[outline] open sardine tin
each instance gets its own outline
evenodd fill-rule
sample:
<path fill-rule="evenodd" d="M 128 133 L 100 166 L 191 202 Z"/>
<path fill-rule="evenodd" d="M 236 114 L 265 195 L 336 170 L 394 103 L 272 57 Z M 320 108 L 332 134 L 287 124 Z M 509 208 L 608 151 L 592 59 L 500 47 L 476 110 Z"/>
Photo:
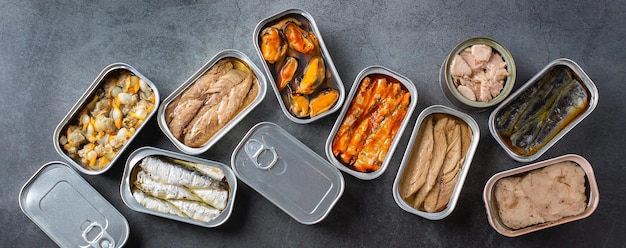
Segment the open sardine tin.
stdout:
<path fill-rule="evenodd" d="M 489 118 L 489 129 L 491 134 L 506 152 L 512 158 L 520 162 L 530 162 L 537 159 L 558 141 L 590 114 L 596 107 L 598 103 L 598 90 L 594 83 L 578 64 L 571 60 L 566 58 L 560 58 L 551 62 L 530 79 L 495 109 L 494 109 Z M 510 105 L 528 89 L 541 81 L 551 70 L 558 66 L 564 66 L 568 68 L 573 72 L 588 94 L 588 104 L 583 112 L 577 115 L 551 139 L 542 147 L 532 154 L 528 155 L 524 155 L 517 152 L 513 149 L 511 143 L 507 142 L 506 138 L 499 134 L 496 127 L 496 119 L 499 113 Z"/>
<path fill-rule="evenodd" d="M 490 224 L 498 233 L 508 237 L 515 237 L 548 228 L 578 220 L 588 217 L 595 211 L 599 203 L 599 191 L 593 170 L 591 165 L 584 157 L 574 154 L 568 154 L 532 164 L 500 172 L 491 177 L 487 182 L 484 189 L 483 196 L 487 217 Z M 498 212 L 497 204 L 495 194 L 495 185 L 501 179 L 514 176 L 519 176 L 529 172 L 565 161 L 570 161 L 575 163 L 582 168 L 585 174 L 586 200 L 586 207 L 583 212 L 577 215 L 562 218 L 558 220 L 546 222 L 515 230 L 508 227 L 503 224 Z"/>
<path fill-rule="evenodd" d="M 479 127 L 475 120 L 470 116 L 464 113 L 446 106 L 440 105 L 433 105 L 423 110 L 419 115 L 412 133 L 397 174 L 393 184 L 392 192 L 395 201 L 399 207 L 408 212 L 431 220 L 440 220 L 451 214 L 455 208 L 471 165 L 472 161 L 480 139 L 480 132 Z M 471 131 L 472 135 L 472 139 L 462 165 L 458 179 L 446 207 L 441 211 L 431 213 L 417 209 L 405 201 L 401 196 L 399 190 L 400 185 L 405 176 L 412 155 L 415 155 L 418 144 L 416 144 L 418 137 L 422 136 L 424 120 L 434 114 L 441 114 L 455 117 L 466 123 Z"/>
<path fill-rule="evenodd" d="M 175 90 L 165 99 L 158 110 L 157 121 L 160 128 L 169 140 L 181 151 L 187 154 L 196 155 L 206 152 L 212 146 L 230 131 L 234 127 L 246 117 L 255 108 L 260 104 L 265 96 L 267 87 L 264 75 L 252 61 L 244 54 L 237 50 L 227 49 L 218 53 Z M 225 125 L 207 141 L 199 147 L 191 147 L 176 139 L 170 130 L 166 121 L 165 113 L 168 106 L 179 96 L 217 63 L 224 59 L 230 59 L 235 63 L 235 68 L 247 68 L 255 75 L 258 81 L 258 92 L 256 98 L 249 105 L 245 107 L 238 113 Z"/>
<path fill-rule="evenodd" d="M 342 171 L 360 179 L 367 180 L 375 179 L 384 173 L 392 158 L 395 150 L 399 143 L 418 101 L 418 93 L 416 88 L 412 81 L 400 74 L 387 68 L 380 66 L 371 66 L 362 70 L 357 76 L 347 98 L 343 108 L 338 117 L 332 129 L 326 142 L 325 148 L 327 157 L 330 163 Z M 333 142 L 338 131 L 350 107 L 352 99 L 354 98 L 360 85 L 365 77 L 375 75 L 377 74 L 390 77 L 398 81 L 407 89 L 411 97 L 409 107 L 402 122 L 382 163 L 378 170 L 371 172 L 360 172 L 346 166 L 334 156 L 332 149 Z"/>
<path fill-rule="evenodd" d="M 307 124 L 332 114 L 341 108 L 345 98 L 345 88 L 322 38 L 322 36 L 312 15 L 301 9 L 288 9 L 260 21 L 255 28 L 253 37 L 253 41 L 258 54 L 269 80 L 268 82 L 271 86 L 282 110 L 286 117 L 292 121 L 299 124 Z M 277 84 L 277 80 L 271 70 L 270 65 L 265 59 L 261 51 L 260 42 L 260 35 L 264 29 L 272 23 L 290 17 L 301 18 L 309 22 L 311 30 L 316 36 L 319 44 L 320 52 L 326 66 L 326 75 L 331 77 L 327 80 L 330 88 L 338 90 L 339 96 L 334 106 L 325 112 L 318 115 L 312 118 L 299 118 L 290 112 L 287 100 L 282 96 Z"/>
<path fill-rule="evenodd" d="M 19 205 L 24 214 L 30 219 L 60 247 L 123 247 L 129 237 L 130 227 L 125 217 L 80 175 L 65 162 L 54 161 L 45 164 L 24 184 L 19 195 Z"/>
<path fill-rule="evenodd" d="M 152 147 L 142 147 L 133 152 L 128 158 L 120 186 L 120 192 L 123 202 L 131 209 L 136 211 L 174 220 L 209 228 L 220 226 L 227 221 L 231 214 L 233 208 L 237 190 L 237 180 L 230 167 L 222 163 L 199 158 L 192 156 Z M 226 206 L 217 217 L 210 221 L 205 222 L 172 214 L 165 213 L 149 209 L 141 205 L 133 196 L 131 188 L 136 180 L 140 161 L 149 156 L 154 156 L 169 159 L 174 159 L 183 161 L 211 166 L 222 170 L 228 185 L 228 198 Z"/>
<path fill-rule="evenodd" d="M 83 173 L 89 175 L 96 175 L 101 174 L 109 170 L 128 146 L 131 141 L 136 137 L 153 115 L 156 113 L 160 103 L 160 96 L 158 90 L 154 84 L 147 78 L 130 65 L 125 63 L 113 63 L 104 68 L 85 92 L 58 125 L 55 130 L 53 136 L 53 143 L 57 153 L 71 164 L 74 168 Z M 77 125 L 82 110 L 87 107 L 98 93 L 98 91 L 103 90 L 107 79 L 117 76 L 126 72 L 130 72 L 130 74 L 139 77 L 149 88 L 152 92 L 154 104 L 151 111 L 148 112 L 143 121 L 125 141 L 121 147 L 116 151 L 116 155 L 109 161 L 107 165 L 100 169 L 91 169 L 83 167 L 81 162 L 71 157 L 61 144 L 60 139 L 65 133 L 70 125 Z"/>

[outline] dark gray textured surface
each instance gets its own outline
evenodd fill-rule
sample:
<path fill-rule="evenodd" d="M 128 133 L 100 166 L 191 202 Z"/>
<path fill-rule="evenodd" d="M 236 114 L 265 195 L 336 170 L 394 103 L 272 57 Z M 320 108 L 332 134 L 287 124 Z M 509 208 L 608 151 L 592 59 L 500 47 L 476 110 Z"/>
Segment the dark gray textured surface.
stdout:
<path fill-rule="evenodd" d="M 130 152 L 142 146 L 149 145 L 176 151 L 153 119 L 110 171 L 98 176 L 83 176 L 129 220 L 131 232 L 127 247 L 259 246 L 264 247 L 331 246 L 550 247 L 626 247 L 624 179 L 626 172 L 621 155 L 626 144 L 624 133 L 626 58 L 624 43 L 626 39 L 626 5 L 620 1 L 450 1 L 344 2 L 276 1 L 249 3 L 245 1 L 204 2 L 200 1 L 11 1 L 0 2 L 0 126 L 1 134 L 0 165 L 2 169 L 0 184 L 0 247 L 54 246 L 53 242 L 21 212 L 17 201 L 20 188 L 39 167 L 49 161 L 61 159 L 51 143 L 54 128 L 102 69 L 113 62 L 128 62 L 154 82 L 164 98 L 214 55 L 224 49 L 237 49 L 248 55 L 257 65 L 261 65 L 252 42 L 253 29 L 260 20 L 288 8 L 301 8 L 313 14 L 347 91 L 360 70 L 371 65 L 382 65 L 405 75 L 415 83 L 419 93 L 419 102 L 410 123 L 411 128 L 422 109 L 434 104 L 450 105 L 444 98 L 438 83 L 439 68 L 446 55 L 457 43 L 474 36 L 487 36 L 498 40 L 511 51 L 517 66 L 517 88 L 553 59 L 564 57 L 577 61 L 597 85 L 600 95 L 599 105 L 594 112 L 541 157 L 538 161 L 569 153 L 580 154 L 593 164 L 600 191 L 600 203 L 595 213 L 585 219 L 516 238 L 507 238 L 494 231 L 488 223 L 482 199 L 484 184 L 494 173 L 522 165 L 506 155 L 489 133 L 487 123 L 489 112 L 471 113 L 481 128 L 481 139 L 456 210 L 442 221 L 429 221 L 401 210 L 392 199 L 391 188 L 411 130 L 405 133 L 387 171 L 374 181 L 362 181 L 344 173 L 346 184 L 345 192 L 330 214 L 319 224 L 308 226 L 300 224 L 241 182 L 232 216 L 223 226 L 209 229 L 135 212 L 124 205 L 119 194 L 119 186 L 125 159 Z M 250 127 L 261 121 L 276 122 L 325 158 L 323 145 L 338 113 L 309 125 L 295 125 L 282 114 L 270 87 L 261 105 L 212 148 L 200 157 L 227 163 L 234 148 Z"/>

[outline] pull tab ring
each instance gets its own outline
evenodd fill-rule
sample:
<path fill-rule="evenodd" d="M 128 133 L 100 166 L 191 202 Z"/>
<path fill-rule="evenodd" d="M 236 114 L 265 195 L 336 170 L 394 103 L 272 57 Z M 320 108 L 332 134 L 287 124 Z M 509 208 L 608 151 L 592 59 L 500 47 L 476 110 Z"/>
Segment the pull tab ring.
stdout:
<path fill-rule="evenodd" d="M 244 149 L 246 153 L 251 160 L 258 169 L 264 170 L 268 170 L 275 165 L 278 159 L 277 153 L 273 147 L 268 146 L 261 142 L 255 139 L 251 139 L 247 141 Z M 259 157 L 266 151 L 271 152 L 272 158 L 271 163 L 264 165 L 259 161 Z"/>
<path fill-rule="evenodd" d="M 115 247 L 115 241 L 106 231 L 102 226 L 102 225 L 96 222 L 92 222 L 83 230 L 82 235 L 83 239 L 91 246 L 86 247 L 107 248 L 111 248 Z M 99 233 L 97 233 L 95 237 L 91 240 L 86 236 L 91 233 L 95 228 L 98 228 Z"/>

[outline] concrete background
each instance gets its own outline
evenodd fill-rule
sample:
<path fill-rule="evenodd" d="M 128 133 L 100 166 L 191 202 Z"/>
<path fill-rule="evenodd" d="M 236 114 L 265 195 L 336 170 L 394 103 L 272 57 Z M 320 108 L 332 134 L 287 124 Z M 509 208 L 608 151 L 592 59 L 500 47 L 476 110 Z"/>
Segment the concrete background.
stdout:
<path fill-rule="evenodd" d="M 119 187 L 125 160 L 133 150 L 148 145 L 178 151 L 161 132 L 154 117 L 112 168 L 100 176 L 81 175 L 128 219 L 131 231 L 126 247 L 277 247 L 380 246 L 403 247 L 415 246 L 458 247 L 626 247 L 625 200 L 623 149 L 626 145 L 624 133 L 626 50 L 623 45 L 626 38 L 626 5 L 620 1 L 316 1 L 62 1 L 10 0 L 0 2 L 0 166 L 0 247 L 50 247 L 55 243 L 20 211 L 18 200 L 19 189 L 44 163 L 62 159 L 56 152 L 51 141 L 56 126 L 105 66 L 115 62 L 128 62 L 155 83 L 163 99 L 219 51 L 234 48 L 247 54 L 259 68 L 261 64 L 252 41 L 254 26 L 263 19 L 288 8 L 302 8 L 314 16 L 347 92 L 360 70 L 371 65 L 381 65 L 401 73 L 413 81 L 419 92 L 418 104 L 390 165 L 382 176 L 372 181 L 364 181 L 343 173 L 346 187 L 343 195 L 331 212 L 322 222 L 308 227 L 299 223 L 240 181 L 234 210 L 229 220 L 220 227 L 208 229 L 133 211 L 122 203 Z M 404 212 L 393 200 L 391 189 L 415 120 L 422 109 L 435 104 L 451 105 L 443 96 L 438 83 L 438 73 L 445 56 L 459 42 L 474 36 L 486 36 L 498 40 L 511 51 L 517 66 L 516 89 L 552 60 L 563 57 L 576 61 L 598 86 L 600 101 L 594 112 L 536 161 L 571 153 L 580 154 L 593 164 L 600 191 L 600 203 L 595 213 L 585 219 L 515 238 L 504 237 L 490 227 L 481 195 L 486 182 L 495 173 L 523 165 L 509 157 L 490 135 L 487 122 L 490 111 L 469 114 L 478 122 L 481 130 L 480 143 L 455 211 L 442 221 L 432 221 Z M 269 86 L 264 101 L 225 137 L 200 157 L 229 164 L 232 151 L 246 132 L 260 121 L 274 121 L 325 158 L 324 144 L 338 113 L 308 125 L 295 124 L 284 116 Z"/>

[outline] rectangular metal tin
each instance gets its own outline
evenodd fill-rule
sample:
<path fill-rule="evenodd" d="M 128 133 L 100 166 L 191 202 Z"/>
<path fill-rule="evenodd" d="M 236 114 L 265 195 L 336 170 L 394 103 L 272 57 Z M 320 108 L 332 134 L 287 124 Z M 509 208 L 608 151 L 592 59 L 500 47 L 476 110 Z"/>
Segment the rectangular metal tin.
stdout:
<path fill-rule="evenodd" d="M 234 150 L 231 159 L 231 165 L 236 176 L 245 183 L 301 224 L 310 225 L 320 222 L 328 215 L 343 193 L 345 186 L 345 182 L 341 172 L 312 150 L 275 123 L 267 122 L 260 122 L 251 128 Z"/>
<path fill-rule="evenodd" d="M 160 100 L 159 92 L 154 84 L 147 78 L 131 66 L 125 63 L 114 63 L 104 68 L 73 107 L 57 126 L 53 135 L 53 143 L 57 153 L 70 163 L 74 167 L 79 171 L 85 174 L 92 175 L 102 174 L 103 173 L 110 169 L 132 141 L 140 132 L 153 115 L 156 113 L 159 106 Z M 147 116 L 143 123 L 135 131 L 135 132 L 120 149 L 114 159 L 110 161 L 108 166 L 100 170 L 89 170 L 82 167 L 79 163 L 68 156 L 60 145 L 59 140 L 61 133 L 70 122 L 77 119 L 80 111 L 85 107 L 95 94 L 97 89 L 103 87 L 107 76 L 119 70 L 126 70 L 137 76 L 147 83 L 154 93 L 155 99 L 153 110 Z"/>
<path fill-rule="evenodd" d="M 598 92 L 597 88 L 593 82 L 577 63 L 569 59 L 561 58 L 551 62 L 523 85 L 502 103 L 490 114 L 489 121 L 489 128 L 490 132 L 494 138 L 506 152 L 510 156 L 514 159 L 521 162 L 529 162 L 537 159 L 558 141 L 590 114 L 595 108 L 598 102 Z M 581 80 L 583 85 L 589 91 L 589 105 L 586 111 L 573 120 L 542 148 L 532 155 L 528 156 L 521 155 L 516 153 L 509 147 L 498 133 L 495 126 L 495 119 L 498 113 L 505 107 L 513 101 L 528 88 L 534 84 L 539 82 L 546 73 L 553 67 L 559 65 L 563 65 L 568 67 L 578 75 Z"/>
<path fill-rule="evenodd" d="M 371 180 L 376 178 L 383 174 L 391 160 L 405 129 L 416 106 L 418 101 L 418 95 L 416 87 L 409 79 L 402 75 L 387 68 L 380 66 L 371 66 L 362 70 L 357 76 L 347 98 L 343 108 L 338 117 L 327 139 L 325 148 L 327 157 L 331 164 L 332 164 L 341 170 L 360 179 L 367 180 Z M 332 144 L 336 134 L 343 121 L 353 99 L 363 79 L 367 76 L 374 74 L 382 74 L 394 78 L 403 85 L 404 85 L 411 95 L 411 102 L 406 114 L 400 127 L 397 132 L 384 160 L 380 168 L 376 171 L 368 173 L 356 171 L 343 165 L 340 161 L 336 159 L 332 152 Z"/>
<path fill-rule="evenodd" d="M 230 167 L 224 164 L 217 162 L 199 158 L 184 154 L 177 153 L 153 147 L 142 147 L 135 151 L 128 157 L 120 185 L 120 194 L 123 201 L 130 209 L 140 212 L 191 224 L 206 227 L 215 227 L 221 225 L 228 220 L 232 211 L 237 190 L 237 180 Z M 160 212 L 148 209 L 139 204 L 132 195 L 131 188 L 131 177 L 134 169 L 143 158 L 153 155 L 163 156 L 216 167 L 222 170 L 229 185 L 229 197 L 227 205 L 218 217 L 208 222 L 203 222 L 170 214 Z"/>
<path fill-rule="evenodd" d="M 341 79 L 329 54 L 316 23 L 312 16 L 307 12 L 301 9 L 288 9 L 264 19 L 258 23 L 254 30 L 253 40 L 255 47 L 269 80 L 268 82 L 271 86 L 282 110 L 286 117 L 287 117 L 292 121 L 299 124 L 307 124 L 329 115 L 340 109 L 345 98 L 345 90 Z M 332 76 L 330 83 L 332 87 L 336 88 L 339 92 L 339 97 L 336 103 L 332 108 L 325 112 L 312 118 L 304 119 L 298 118 L 290 113 L 286 105 L 276 84 L 276 82 L 268 65 L 265 61 L 259 45 L 259 36 L 263 29 L 270 23 L 281 19 L 290 15 L 299 15 L 306 19 L 310 22 L 312 31 L 314 32 L 317 37 L 320 48 L 320 51 L 325 62 L 327 70 L 329 70 Z"/>
<path fill-rule="evenodd" d="M 248 57 L 238 50 L 227 49 L 218 53 L 168 96 L 163 102 L 158 110 L 157 121 L 161 130 L 178 149 L 186 154 L 197 155 L 205 152 L 225 135 L 251 112 L 258 105 L 259 105 L 265 96 L 267 88 L 264 75 Z M 219 60 L 231 58 L 241 61 L 250 68 L 255 75 L 258 81 L 259 91 L 256 99 L 235 116 L 202 146 L 197 148 L 188 146 L 174 137 L 165 120 L 165 111 L 168 105 L 180 95 L 192 84 L 206 72 L 212 68 Z"/>
<path fill-rule="evenodd" d="M 126 218 L 73 169 L 63 162 L 54 161 L 45 164 L 26 182 L 20 191 L 19 198 L 19 204 L 22 211 L 60 247 L 92 247 L 115 244 L 110 247 L 123 247 L 129 236 L 129 226 Z M 97 224 L 102 228 L 100 233 L 91 233 L 96 229 L 90 229 L 89 224 Z"/>
<path fill-rule="evenodd" d="M 420 114 L 413 129 L 410 140 L 405 151 L 402 161 L 393 185 L 393 197 L 399 207 L 406 211 L 430 220 L 440 220 L 450 215 L 455 208 L 466 178 L 479 142 L 480 136 L 480 132 L 479 127 L 475 120 L 470 116 L 457 110 L 441 105 L 433 105 L 423 110 Z M 399 186 L 409 162 L 411 155 L 416 144 L 417 139 L 420 134 L 424 119 L 432 114 L 447 114 L 458 118 L 466 122 L 472 132 L 472 140 L 461 169 L 459 177 L 449 201 L 445 209 L 439 212 L 431 213 L 416 209 L 404 201 L 400 195 L 399 190 Z"/>
<path fill-rule="evenodd" d="M 562 156 L 520 167 L 497 173 L 488 180 L 484 188 L 483 197 L 489 223 L 496 231 L 505 236 L 514 237 L 537 231 L 577 220 L 585 218 L 592 214 L 599 204 L 599 193 L 597 184 L 591 164 L 587 160 L 580 156 L 575 154 L 568 154 Z M 585 171 L 587 184 L 589 186 L 587 198 L 587 208 L 581 214 L 574 216 L 566 217 L 559 220 L 535 225 L 516 230 L 512 230 L 501 223 L 496 207 L 494 192 L 494 188 L 497 181 L 503 178 L 519 175 L 533 170 L 543 168 L 564 161 L 571 161 L 576 163 Z"/>

